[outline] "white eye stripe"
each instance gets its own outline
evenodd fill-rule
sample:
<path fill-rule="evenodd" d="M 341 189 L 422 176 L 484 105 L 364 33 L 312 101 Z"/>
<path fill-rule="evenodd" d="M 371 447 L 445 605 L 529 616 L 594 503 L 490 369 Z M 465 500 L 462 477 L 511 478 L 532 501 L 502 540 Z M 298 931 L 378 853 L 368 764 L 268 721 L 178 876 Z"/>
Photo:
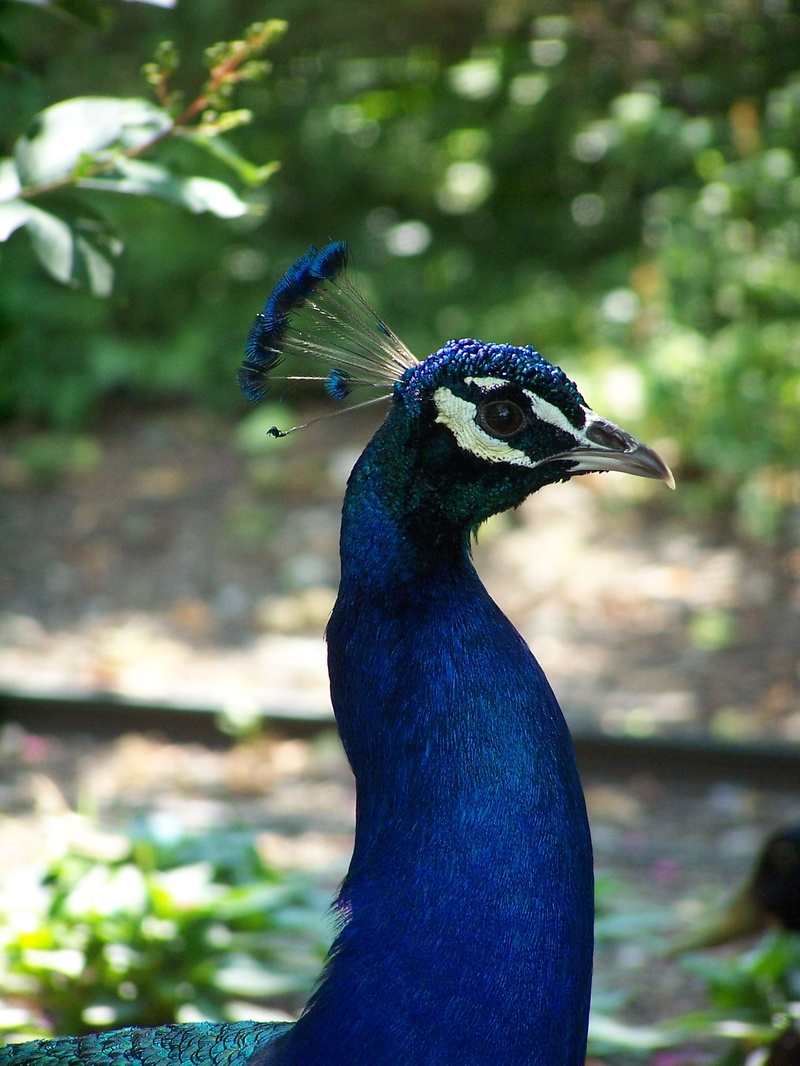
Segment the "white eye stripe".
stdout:
<path fill-rule="evenodd" d="M 444 386 L 434 392 L 434 399 L 437 409 L 436 422 L 446 425 L 461 448 L 482 459 L 495 463 L 502 462 L 534 469 L 539 464 L 524 452 L 488 434 L 477 424 L 475 404 L 456 395 Z M 535 416 L 570 435 L 578 442 L 585 442 L 585 433 L 572 425 L 560 409 L 529 390 L 523 389 Z M 510 385 L 506 379 L 469 377 L 464 379 L 466 384 L 473 384 L 489 393 L 494 389 Z"/>
<path fill-rule="evenodd" d="M 577 439 L 583 439 L 583 431 L 576 428 L 558 407 L 543 399 L 539 396 L 527 390 L 523 390 L 530 401 L 533 413 L 541 420 L 547 422 L 573 437 Z"/>
<path fill-rule="evenodd" d="M 555 405 L 545 400 L 536 394 L 526 389 L 522 389 L 529 401 L 533 412 L 538 418 L 579 439 L 584 435 L 572 425 L 560 409 Z M 473 384 L 487 391 L 510 384 L 508 380 L 492 377 L 467 377 L 463 380 L 468 384 Z"/>
<path fill-rule="evenodd" d="M 507 380 L 493 377 L 477 377 L 469 376 L 464 378 L 465 384 L 473 384 L 480 388 L 487 390 L 503 386 L 507 386 L 511 383 Z"/>

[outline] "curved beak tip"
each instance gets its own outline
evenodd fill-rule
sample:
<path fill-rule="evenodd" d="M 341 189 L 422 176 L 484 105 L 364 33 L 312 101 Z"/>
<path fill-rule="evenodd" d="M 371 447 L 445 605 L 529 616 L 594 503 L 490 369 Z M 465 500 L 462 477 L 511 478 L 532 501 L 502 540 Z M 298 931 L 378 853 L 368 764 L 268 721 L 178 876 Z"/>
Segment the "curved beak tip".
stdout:
<path fill-rule="evenodd" d="M 619 467 L 629 473 L 660 480 L 671 490 L 676 490 L 676 484 L 674 476 L 670 468 L 656 451 L 643 444 L 638 444 L 632 453 L 635 462 L 625 470 L 624 466 Z"/>
<path fill-rule="evenodd" d="M 638 476 L 660 480 L 671 490 L 675 491 L 676 485 L 674 476 L 671 470 L 659 453 L 647 445 L 629 437 L 628 447 L 624 450 L 617 453 L 618 461 L 617 470 Z"/>
<path fill-rule="evenodd" d="M 574 464 L 573 473 L 614 471 L 664 482 L 669 489 L 675 490 L 676 484 L 672 472 L 666 462 L 654 449 L 640 441 L 616 425 L 587 409 L 587 427 L 584 434 L 584 439 L 578 446 L 549 457 L 552 460 L 567 460 Z"/>

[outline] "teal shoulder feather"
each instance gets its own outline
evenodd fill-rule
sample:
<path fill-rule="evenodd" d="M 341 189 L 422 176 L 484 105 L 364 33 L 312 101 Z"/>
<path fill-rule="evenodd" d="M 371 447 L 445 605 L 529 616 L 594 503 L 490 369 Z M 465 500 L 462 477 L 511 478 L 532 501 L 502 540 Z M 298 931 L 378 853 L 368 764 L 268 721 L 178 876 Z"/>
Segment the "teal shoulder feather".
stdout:
<path fill-rule="evenodd" d="M 0 1049 L 0 1066 L 190 1066 L 244 1066 L 256 1050 L 260 1050 L 289 1028 L 289 1023 L 260 1023 L 245 1021 L 234 1023 L 203 1023 L 167 1025 L 151 1028 L 132 1027 L 80 1037 L 64 1037 L 11 1045 Z"/>

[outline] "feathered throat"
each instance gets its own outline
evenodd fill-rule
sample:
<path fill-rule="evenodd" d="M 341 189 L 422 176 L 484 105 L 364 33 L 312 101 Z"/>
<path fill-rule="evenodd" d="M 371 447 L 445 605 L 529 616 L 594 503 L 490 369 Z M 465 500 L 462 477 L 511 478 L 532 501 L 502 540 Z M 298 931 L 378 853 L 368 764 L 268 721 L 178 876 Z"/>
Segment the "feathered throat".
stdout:
<path fill-rule="evenodd" d="M 239 384 L 246 398 L 255 404 L 263 399 L 274 382 L 288 380 L 321 381 L 329 395 L 342 401 L 356 388 L 367 386 L 387 390 L 378 400 L 388 398 L 392 388 L 405 371 L 418 363 L 417 359 L 377 314 L 363 295 L 346 275 L 348 252 L 345 242 L 333 242 L 319 251 L 312 246 L 307 254 L 296 261 L 277 284 L 252 326 L 246 344 L 246 357 L 238 373 Z M 328 368 L 325 374 L 276 375 L 276 371 L 286 357 L 295 357 Z"/>

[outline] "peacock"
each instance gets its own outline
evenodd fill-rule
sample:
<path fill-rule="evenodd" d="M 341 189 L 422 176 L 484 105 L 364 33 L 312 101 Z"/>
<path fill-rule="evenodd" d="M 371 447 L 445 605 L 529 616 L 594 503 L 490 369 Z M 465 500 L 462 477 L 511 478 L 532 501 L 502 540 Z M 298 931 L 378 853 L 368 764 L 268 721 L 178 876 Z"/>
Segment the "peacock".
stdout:
<path fill-rule="evenodd" d="M 679 954 L 688 951 L 719 946 L 743 937 L 763 932 L 772 927 L 800 933 L 800 824 L 779 829 L 770 834 L 759 852 L 748 877 L 723 908 L 704 925 L 681 938 L 670 948 L 670 954 Z"/>
<path fill-rule="evenodd" d="M 673 944 L 667 952 L 671 956 L 728 944 L 741 938 L 761 933 L 772 928 L 795 934 L 800 932 L 800 824 L 777 829 L 769 835 L 759 851 L 747 878 L 720 911 L 701 927 L 688 933 Z M 791 1014 L 788 1021 L 778 1005 L 780 994 L 788 994 L 791 999 L 797 984 L 796 969 L 788 956 L 778 971 L 772 966 L 769 981 L 769 999 L 774 1025 L 780 1019 L 784 1027 L 758 1062 L 762 1066 L 800 1066 L 800 1030 Z M 783 986 L 783 993 L 776 991 Z"/>
<path fill-rule="evenodd" d="M 614 470 L 675 484 L 659 454 L 589 408 L 574 383 L 533 348 L 455 339 L 420 362 L 377 315 L 347 273 L 348 246 L 337 241 L 297 259 L 274 289 L 250 331 L 239 381 L 248 400 L 259 401 L 278 380 L 317 378 L 338 401 L 360 388 L 375 390 L 368 402 L 389 402 L 388 415 L 353 467 L 344 499 L 340 539 L 341 587 L 326 632 L 332 705 L 357 788 L 354 853 L 334 906 L 339 932 L 306 1009 L 295 1023 L 202 1024 L 140 1029 L 17 1045 L 0 1051 L 1 1066 L 143 1065 L 154 1066 L 424 1066 L 584 1066 L 593 953 L 593 861 L 585 804 L 568 729 L 552 690 L 531 651 L 483 587 L 471 560 L 471 543 L 480 525 L 493 514 L 516 507 L 536 490 L 586 472 Z M 324 368 L 314 374 L 281 376 L 282 363 Z"/>

